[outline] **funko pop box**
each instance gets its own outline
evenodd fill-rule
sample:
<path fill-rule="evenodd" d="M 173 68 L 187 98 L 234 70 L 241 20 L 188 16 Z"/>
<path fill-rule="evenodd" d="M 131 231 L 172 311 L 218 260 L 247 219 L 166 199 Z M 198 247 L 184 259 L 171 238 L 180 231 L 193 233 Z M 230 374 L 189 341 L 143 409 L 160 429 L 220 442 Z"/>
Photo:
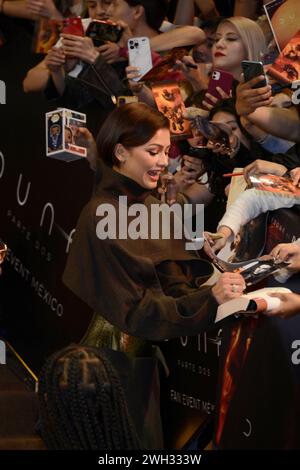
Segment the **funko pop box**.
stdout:
<path fill-rule="evenodd" d="M 86 115 L 79 112 L 64 108 L 59 108 L 46 114 L 46 156 L 68 162 L 83 158 L 87 156 L 87 150 L 83 145 L 83 139 L 79 130 L 80 127 L 86 127 Z"/>

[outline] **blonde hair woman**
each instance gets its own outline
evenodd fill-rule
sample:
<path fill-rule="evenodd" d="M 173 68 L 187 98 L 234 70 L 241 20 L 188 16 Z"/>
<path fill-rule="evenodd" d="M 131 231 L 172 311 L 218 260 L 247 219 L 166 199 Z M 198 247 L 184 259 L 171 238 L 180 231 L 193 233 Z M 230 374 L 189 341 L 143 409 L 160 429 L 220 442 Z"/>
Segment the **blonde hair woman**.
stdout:
<path fill-rule="evenodd" d="M 254 21 L 246 17 L 236 16 L 224 20 L 218 25 L 217 32 L 221 27 L 222 25 L 228 23 L 232 25 L 237 31 L 246 50 L 246 56 L 244 60 L 251 60 L 260 61 L 265 53 L 267 48 L 265 37 L 263 32 L 260 26 Z"/>
<path fill-rule="evenodd" d="M 241 77 L 243 60 L 249 60 L 260 61 L 266 51 L 266 41 L 262 29 L 251 19 L 244 17 L 232 17 L 222 21 L 219 25 L 216 31 L 215 42 L 212 49 L 213 59 L 212 67 L 230 72 L 236 81 L 240 81 Z M 214 106 L 211 103 L 217 104 L 218 99 L 206 92 L 205 98 L 211 102 L 203 101 L 203 105 L 209 110 Z M 228 97 L 221 88 L 218 87 L 217 90 L 221 98 L 226 99 Z"/>
<path fill-rule="evenodd" d="M 266 42 L 264 34 L 259 25 L 254 21 L 245 17 L 230 17 L 221 21 L 217 28 L 215 35 L 215 41 L 212 50 L 212 64 L 208 64 L 214 69 L 220 69 L 231 73 L 236 81 L 241 81 L 242 66 L 241 62 L 244 60 L 251 60 L 260 61 L 266 51 Z M 187 56 L 181 61 L 177 61 L 177 64 L 181 66 L 186 78 L 191 84 L 196 92 L 206 89 L 208 84 L 208 71 L 210 67 L 203 67 L 203 64 L 195 64 L 192 57 Z M 206 93 L 206 98 L 214 104 L 219 100 Z M 220 98 L 228 98 L 221 88 L 218 88 Z M 203 103 L 207 109 L 212 109 L 212 104 L 205 101 Z M 197 69 L 188 67 L 189 64 L 197 65 Z"/>

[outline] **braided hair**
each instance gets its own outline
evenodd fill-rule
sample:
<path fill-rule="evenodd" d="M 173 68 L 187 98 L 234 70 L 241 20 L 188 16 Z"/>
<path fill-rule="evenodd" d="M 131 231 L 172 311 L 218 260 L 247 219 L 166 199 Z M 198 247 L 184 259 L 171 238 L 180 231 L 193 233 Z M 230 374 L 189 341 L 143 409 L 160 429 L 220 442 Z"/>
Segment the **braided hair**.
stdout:
<path fill-rule="evenodd" d="M 72 345 L 52 355 L 46 362 L 40 374 L 39 383 L 39 394 L 41 434 L 48 449 L 53 450 L 116 450 L 139 449 L 140 447 L 134 426 L 128 411 L 124 391 L 117 373 L 103 351 L 95 348 Z"/>

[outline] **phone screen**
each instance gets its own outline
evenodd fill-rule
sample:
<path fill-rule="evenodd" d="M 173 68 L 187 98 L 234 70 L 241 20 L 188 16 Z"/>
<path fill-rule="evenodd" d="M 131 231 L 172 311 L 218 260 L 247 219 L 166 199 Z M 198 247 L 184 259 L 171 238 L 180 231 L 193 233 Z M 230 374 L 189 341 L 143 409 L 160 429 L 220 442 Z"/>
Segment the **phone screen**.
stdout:
<path fill-rule="evenodd" d="M 111 22 L 107 22 L 99 20 L 95 20 L 90 23 L 86 32 L 86 35 L 92 39 L 95 46 L 97 47 L 103 44 L 107 41 L 115 43 L 119 41 L 122 35 L 123 28 L 117 24 Z"/>

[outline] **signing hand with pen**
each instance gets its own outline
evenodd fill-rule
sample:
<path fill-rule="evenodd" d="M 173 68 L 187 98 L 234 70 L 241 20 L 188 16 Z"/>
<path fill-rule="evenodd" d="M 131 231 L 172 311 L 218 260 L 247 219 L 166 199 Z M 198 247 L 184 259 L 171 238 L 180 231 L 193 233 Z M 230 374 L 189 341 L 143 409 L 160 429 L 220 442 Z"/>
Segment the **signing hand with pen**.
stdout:
<path fill-rule="evenodd" d="M 209 232 L 205 231 L 204 234 L 205 242 L 203 247 L 205 252 L 210 258 L 214 258 L 217 253 L 225 246 L 228 240 L 232 234 L 232 232 L 230 228 L 226 226 L 221 226 L 216 233 Z"/>
<path fill-rule="evenodd" d="M 255 174 L 266 174 L 270 173 L 271 174 L 280 176 L 284 175 L 287 171 L 287 169 L 284 165 L 272 162 L 271 162 L 258 159 L 248 165 L 244 168 L 244 176 L 247 182 L 249 182 L 249 176 Z"/>
<path fill-rule="evenodd" d="M 28 11 L 34 15 L 41 17 L 53 19 L 61 19 L 64 17 L 56 7 L 55 2 L 52 0 L 26 0 L 25 4 Z"/>
<path fill-rule="evenodd" d="M 199 91 L 207 88 L 208 82 L 208 74 L 209 70 L 206 64 L 197 64 L 191 56 L 185 56 L 180 60 L 176 60 L 175 67 L 181 70 L 184 75 L 186 80 L 190 82 L 192 86 L 195 91 Z"/>
<path fill-rule="evenodd" d="M 238 273 L 226 272 L 221 274 L 217 282 L 212 289 L 212 293 L 218 303 L 221 304 L 230 300 L 236 298 L 240 297 L 243 293 L 246 287 L 244 278 Z"/>

